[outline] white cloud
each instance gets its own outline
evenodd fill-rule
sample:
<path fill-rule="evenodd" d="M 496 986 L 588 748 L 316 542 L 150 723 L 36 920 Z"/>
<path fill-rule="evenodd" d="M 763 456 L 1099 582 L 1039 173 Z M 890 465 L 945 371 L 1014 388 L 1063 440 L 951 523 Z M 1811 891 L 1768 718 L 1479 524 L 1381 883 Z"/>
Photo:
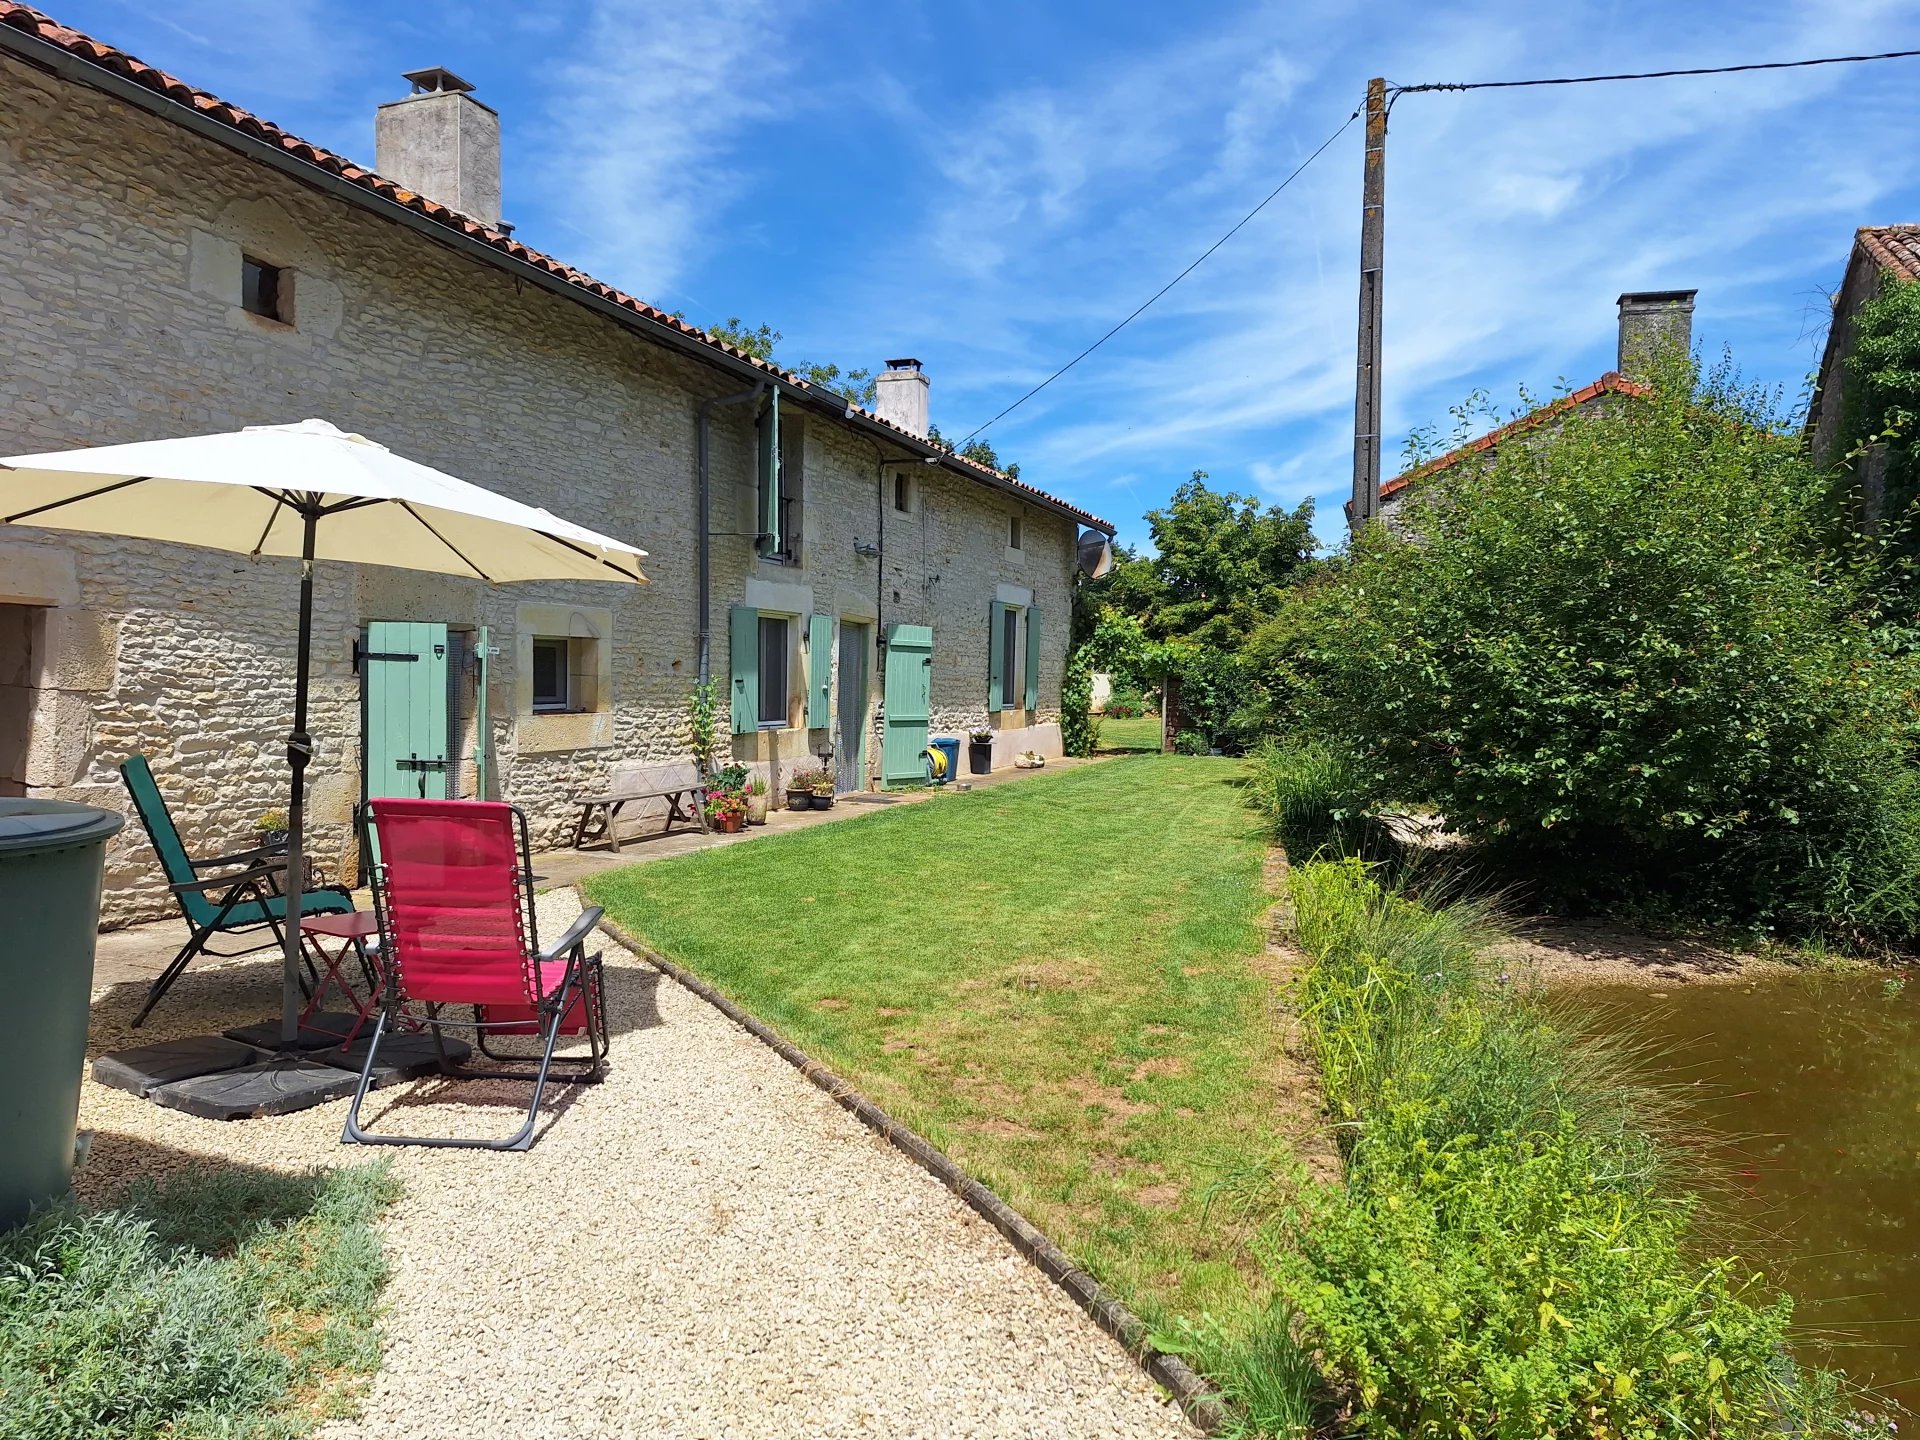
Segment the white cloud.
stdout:
<path fill-rule="evenodd" d="M 760 0 L 710 0 L 698 6 L 668 7 L 637 0 L 597 0 L 589 5 L 577 50 L 544 72 L 545 108 L 536 131 L 545 163 L 537 178 L 549 216 L 581 237 L 574 263 L 667 308 L 681 308 L 681 283 L 720 230 L 751 173 L 738 145 L 741 137 L 780 113 L 789 32 L 801 17 L 799 8 Z"/>

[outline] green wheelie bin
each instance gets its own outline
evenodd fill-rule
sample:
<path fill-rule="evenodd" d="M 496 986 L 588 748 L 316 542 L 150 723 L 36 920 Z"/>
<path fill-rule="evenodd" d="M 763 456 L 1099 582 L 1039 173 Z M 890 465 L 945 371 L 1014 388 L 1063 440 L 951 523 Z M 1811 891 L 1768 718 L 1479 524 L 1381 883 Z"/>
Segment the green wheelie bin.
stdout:
<path fill-rule="evenodd" d="M 106 842 L 123 827 L 124 817 L 117 812 L 62 801 L 0 797 L 0 1009 L 0 1229 L 17 1223 L 35 1206 L 65 1195 L 70 1184 L 87 1041 L 95 943 Z"/>

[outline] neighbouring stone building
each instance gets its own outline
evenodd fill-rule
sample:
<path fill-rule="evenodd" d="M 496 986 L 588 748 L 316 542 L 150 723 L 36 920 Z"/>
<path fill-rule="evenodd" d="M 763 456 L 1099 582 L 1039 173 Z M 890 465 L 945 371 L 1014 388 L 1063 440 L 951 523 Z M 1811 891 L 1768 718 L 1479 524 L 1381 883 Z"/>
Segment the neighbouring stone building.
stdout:
<path fill-rule="evenodd" d="M 1421 483 L 1474 457 L 1489 457 L 1502 444 L 1550 432 L 1569 412 L 1602 408 L 1622 398 L 1647 394 L 1645 379 L 1659 354 L 1672 350 L 1684 354 L 1690 349 L 1695 290 L 1622 293 L 1617 301 L 1619 319 L 1617 366 L 1593 382 L 1534 409 L 1499 427 L 1400 474 L 1381 485 L 1379 515 L 1387 524 L 1399 526 L 1405 501 Z M 1352 504 L 1346 508 L 1351 525 Z"/>
<path fill-rule="evenodd" d="M 774 780 L 825 760 L 848 790 L 917 776 L 926 736 L 991 725 L 997 766 L 1027 748 L 1059 754 L 1059 692 L 1082 526 L 1096 547 L 1112 527 L 1057 498 L 928 443 L 927 378 L 915 360 L 890 361 L 872 414 L 515 242 L 500 219 L 498 119 L 445 70 L 412 73 L 415 94 L 381 109 L 378 175 L 20 6 L 0 2 L 0 456 L 323 418 L 446 471 L 647 548 L 650 584 L 499 586 L 369 566 L 322 565 L 316 588 L 314 855 L 334 873 L 352 873 L 351 809 L 367 793 L 489 793 L 525 806 L 540 841 L 564 839 L 575 794 L 603 785 L 617 763 L 684 758 L 687 709 L 705 648 L 731 756 Z M 184 547 L 0 525 L 0 789 L 125 806 L 115 766 L 132 751 L 146 752 L 192 848 L 238 849 L 262 812 L 284 806 L 297 567 Z M 144 838 L 130 825 L 109 857 L 108 920 L 159 913 L 168 901 Z M 404 668 L 415 696 L 411 719 L 382 676 Z M 703 607 L 700 522 L 704 475 L 710 564 Z"/>
<path fill-rule="evenodd" d="M 1840 287 L 1833 296 L 1832 315 L 1806 423 L 1809 452 L 1815 464 L 1823 467 L 1845 461 L 1852 446 L 1847 415 L 1847 365 L 1855 350 L 1858 317 L 1863 307 L 1880 296 L 1887 281 L 1906 282 L 1920 281 L 1920 225 L 1900 224 L 1857 229 Z M 1866 446 L 1851 462 L 1857 475 L 1857 518 L 1865 528 L 1877 527 L 1885 516 L 1888 452 L 1885 443 Z"/>

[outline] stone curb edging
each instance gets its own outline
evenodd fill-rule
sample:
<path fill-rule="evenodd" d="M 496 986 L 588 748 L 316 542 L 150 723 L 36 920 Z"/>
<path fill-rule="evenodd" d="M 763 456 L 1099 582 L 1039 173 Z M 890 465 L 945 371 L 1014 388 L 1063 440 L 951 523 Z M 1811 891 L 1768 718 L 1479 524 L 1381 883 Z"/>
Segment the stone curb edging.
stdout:
<path fill-rule="evenodd" d="M 618 944 L 675 980 L 774 1050 L 839 1105 L 936 1178 L 1004 1236 L 1017 1251 L 1070 1296 L 1090 1318 L 1121 1345 L 1147 1375 L 1172 1395 L 1188 1419 L 1208 1435 L 1225 1428 L 1226 1416 L 1218 1394 L 1183 1359 L 1153 1349 L 1144 1322 L 1113 1297 L 1029 1221 L 961 1169 L 955 1161 L 713 987 L 603 918 L 598 927 Z"/>

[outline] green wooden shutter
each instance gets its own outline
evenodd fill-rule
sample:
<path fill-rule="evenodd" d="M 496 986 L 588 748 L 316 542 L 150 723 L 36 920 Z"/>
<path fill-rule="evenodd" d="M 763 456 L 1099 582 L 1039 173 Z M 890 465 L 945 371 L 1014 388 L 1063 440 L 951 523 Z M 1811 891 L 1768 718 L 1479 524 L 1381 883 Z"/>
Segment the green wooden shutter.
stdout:
<path fill-rule="evenodd" d="M 808 686 L 805 723 L 808 729 L 821 729 L 830 727 L 833 629 L 834 623 L 831 616 L 815 614 L 808 618 Z"/>
<path fill-rule="evenodd" d="M 781 553 L 779 394 L 777 387 L 772 393 L 769 405 L 761 413 L 758 420 L 758 547 L 762 556 Z"/>
<path fill-rule="evenodd" d="M 989 635 L 989 664 L 987 710 L 994 711 L 1001 710 L 1005 669 L 1008 662 L 1004 644 L 1004 623 L 1006 607 L 1002 602 L 995 601 L 990 604 Z"/>
<path fill-rule="evenodd" d="M 1025 644 L 1024 705 L 1030 711 L 1037 710 L 1039 701 L 1039 666 L 1041 631 L 1040 612 L 1029 605 L 1025 619 Z"/>
<path fill-rule="evenodd" d="M 886 658 L 883 703 L 885 721 L 882 736 L 882 780 L 890 789 L 900 784 L 917 784 L 925 781 L 923 754 L 928 742 L 933 632 L 928 626 L 895 625 L 890 630 Z"/>
<path fill-rule="evenodd" d="M 758 628 L 759 612 L 752 607 L 736 606 L 730 610 L 731 711 L 733 734 L 756 733 L 759 721 Z"/>
<path fill-rule="evenodd" d="M 370 621 L 361 657 L 363 720 L 363 796 L 449 799 L 449 748 L 448 627 L 441 623 L 404 621 Z"/>

